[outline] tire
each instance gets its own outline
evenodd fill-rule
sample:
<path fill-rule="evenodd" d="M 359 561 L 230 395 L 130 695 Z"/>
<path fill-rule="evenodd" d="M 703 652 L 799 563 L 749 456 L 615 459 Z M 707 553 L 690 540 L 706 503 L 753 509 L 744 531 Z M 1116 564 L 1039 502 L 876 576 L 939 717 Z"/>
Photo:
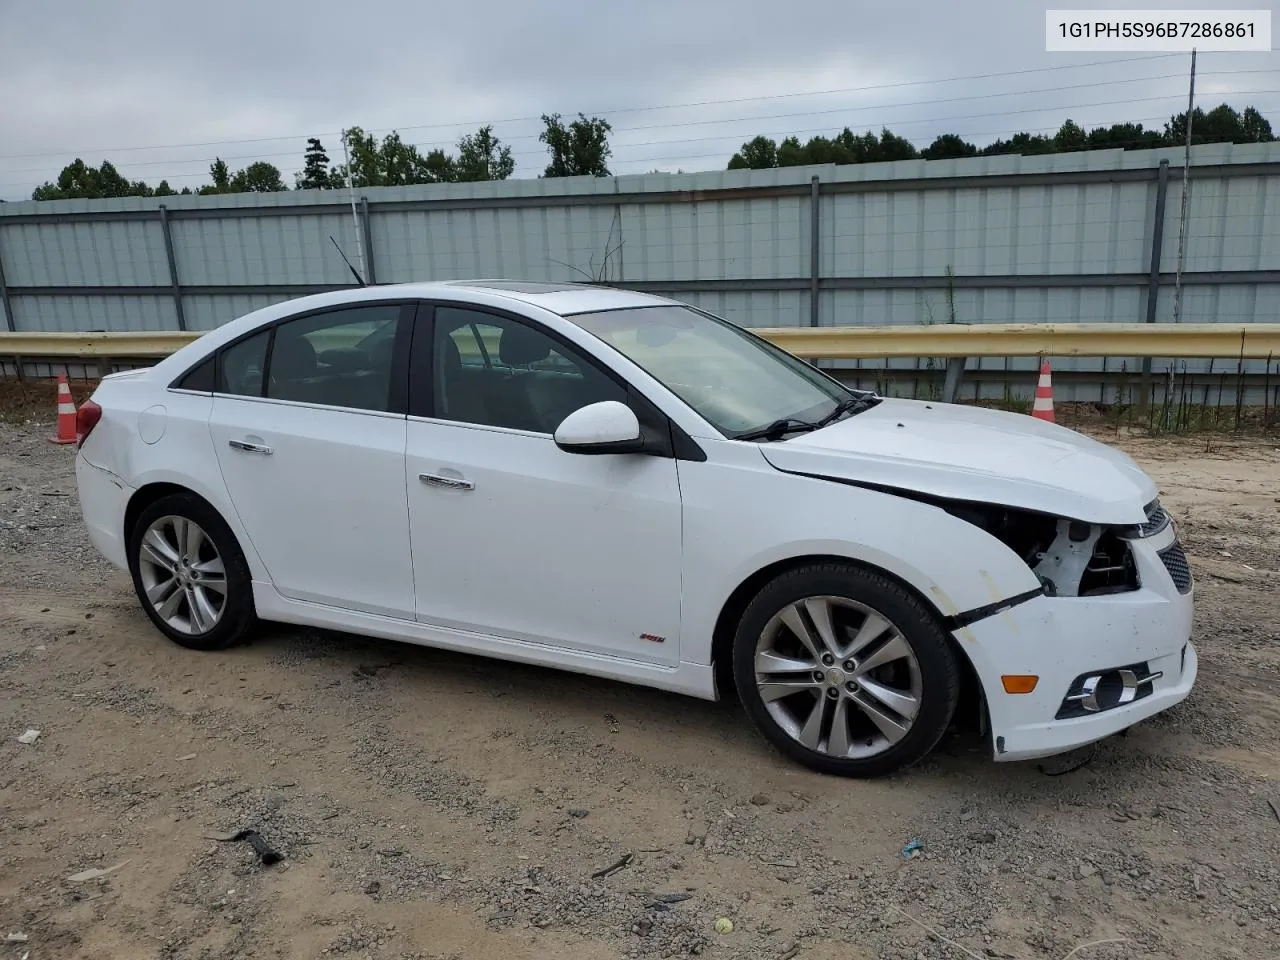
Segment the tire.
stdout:
<path fill-rule="evenodd" d="M 788 571 L 764 586 L 744 612 L 733 640 L 732 663 L 738 695 L 756 727 L 782 753 L 812 770 L 841 776 L 866 778 L 884 775 L 917 763 L 933 749 L 949 727 L 959 699 L 961 677 L 956 655 L 934 613 L 902 586 L 879 573 L 851 564 L 824 562 Z"/>
<path fill-rule="evenodd" d="M 246 640 L 255 622 L 250 571 L 235 536 L 220 515 L 207 502 L 192 493 L 178 492 L 159 498 L 142 510 L 128 536 L 129 570 L 141 606 L 158 629 L 174 643 L 190 649 L 206 651 L 226 648 Z"/>

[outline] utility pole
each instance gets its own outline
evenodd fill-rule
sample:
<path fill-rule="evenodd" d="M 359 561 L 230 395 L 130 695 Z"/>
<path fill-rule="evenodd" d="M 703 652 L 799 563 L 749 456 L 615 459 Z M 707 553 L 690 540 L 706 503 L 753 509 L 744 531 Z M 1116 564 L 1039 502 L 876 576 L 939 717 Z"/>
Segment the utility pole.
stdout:
<path fill-rule="evenodd" d="M 362 239 L 362 232 L 358 215 L 347 138 L 347 129 L 342 129 L 341 136 L 343 145 L 345 169 L 353 220 L 353 226 L 356 240 L 358 255 L 361 265 L 361 275 L 367 278 L 369 275 L 367 262 Z"/>

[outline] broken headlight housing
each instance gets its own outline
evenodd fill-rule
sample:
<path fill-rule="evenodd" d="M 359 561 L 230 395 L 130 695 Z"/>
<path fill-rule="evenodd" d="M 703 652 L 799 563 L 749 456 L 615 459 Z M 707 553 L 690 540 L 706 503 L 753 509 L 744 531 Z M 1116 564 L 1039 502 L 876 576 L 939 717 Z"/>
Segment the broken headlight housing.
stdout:
<path fill-rule="evenodd" d="M 1151 532 L 1142 532 L 1152 525 L 1152 513 L 1148 513 L 1148 523 L 1140 527 L 1105 526 L 997 505 L 938 503 L 948 512 L 981 528 L 1017 553 L 1038 578 L 1049 596 L 1095 596 L 1137 590 L 1140 582 L 1128 540 L 1158 532 L 1163 526 Z"/>

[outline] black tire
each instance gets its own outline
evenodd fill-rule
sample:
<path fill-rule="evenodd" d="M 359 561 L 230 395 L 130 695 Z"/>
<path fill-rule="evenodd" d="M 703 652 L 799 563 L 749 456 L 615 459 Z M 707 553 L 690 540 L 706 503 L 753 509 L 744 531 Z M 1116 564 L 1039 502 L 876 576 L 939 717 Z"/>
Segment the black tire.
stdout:
<path fill-rule="evenodd" d="M 190 492 L 177 492 L 157 499 L 142 510 L 128 534 L 129 568 L 137 596 L 145 612 L 158 629 L 175 644 L 194 650 L 208 651 L 228 648 L 246 640 L 256 622 L 249 568 L 235 536 L 218 512 L 203 499 Z M 142 571 L 143 538 L 154 522 L 165 517 L 178 517 L 196 523 L 216 550 L 224 569 L 226 592 L 221 614 L 211 628 L 200 632 L 187 632 L 173 628 L 157 611 L 147 596 Z"/>
<path fill-rule="evenodd" d="M 886 775 L 916 763 L 932 751 L 950 725 L 959 699 L 961 676 L 957 658 L 934 612 L 898 583 L 878 573 L 852 564 L 825 562 L 805 566 L 783 573 L 760 590 L 743 614 L 735 634 L 732 657 L 735 684 L 744 708 L 762 734 L 786 756 L 815 771 L 842 776 L 864 778 Z M 757 644 L 772 619 L 790 605 L 812 597 L 839 597 L 872 609 L 890 622 L 908 645 L 919 669 L 919 708 L 906 733 L 880 753 L 863 757 L 839 757 L 807 747 L 780 725 L 768 709 L 757 685 L 756 660 Z M 845 704 L 852 723 L 865 718 L 853 712 L 858 708 Z M 801 710 L 809 702 L 800 697 Z"/>

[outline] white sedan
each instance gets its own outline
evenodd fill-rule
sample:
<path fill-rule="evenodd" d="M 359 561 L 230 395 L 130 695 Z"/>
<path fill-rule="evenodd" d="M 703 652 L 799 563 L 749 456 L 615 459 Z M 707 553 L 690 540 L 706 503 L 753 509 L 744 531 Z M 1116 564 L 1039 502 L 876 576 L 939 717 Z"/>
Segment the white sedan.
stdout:
<path fill-rule="evenodd" d="M 856 392 L 746 330 L 676 301 L 625 291 L 572 284 L 477 281 L 354 288 L 275 304 L 220 326 L 151 368 L 109 375 L 78 412 L 77 478 L 84 519 L 96 548 L 131 575 L 141 604 L 160 632 L 187 648 L 220 649 L 244 639 L 258 619 L 321 627 L 571 670 L 715 700 L 735 693 L 762 734 L 793 759 L 817 770 L 856 777 L 883 774 L 925 757 L 953 723 L 976 720 L 999 761 L 1050 755 L 1107 737 L 1186 698 L 1196 678 L 1190 569 L 1152 481 L 1127 455 L 1062 427 L 1023 415 Z"/>

